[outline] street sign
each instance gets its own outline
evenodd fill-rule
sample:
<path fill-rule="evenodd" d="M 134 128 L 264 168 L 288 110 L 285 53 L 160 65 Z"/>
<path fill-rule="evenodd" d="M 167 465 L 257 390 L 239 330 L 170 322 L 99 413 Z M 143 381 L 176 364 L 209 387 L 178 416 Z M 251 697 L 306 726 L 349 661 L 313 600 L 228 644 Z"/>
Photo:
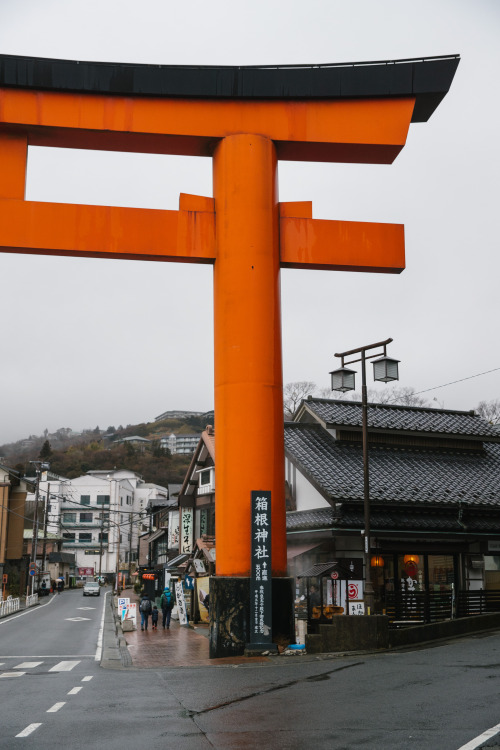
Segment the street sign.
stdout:
<path fill-rule="evenodd" d="M 30 576 L 34 576 L 36 571 L 34 570 L 36 569 L 30 568 L 29 573 Z"/>

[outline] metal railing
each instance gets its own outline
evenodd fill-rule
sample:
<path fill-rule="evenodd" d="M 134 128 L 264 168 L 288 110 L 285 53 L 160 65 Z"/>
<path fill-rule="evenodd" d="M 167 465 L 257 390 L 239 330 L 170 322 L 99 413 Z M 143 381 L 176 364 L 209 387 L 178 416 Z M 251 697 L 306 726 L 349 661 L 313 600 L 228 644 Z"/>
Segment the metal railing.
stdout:
<path fill-rule="evenodd" d="M 38 593 L 33 593 L 35 594 L 29 595 L 26 598 L 26 608 L 28 608 L 37 604 L 38 604 Z"/>
<path fill-rule="evenodd" d="M 5 600 L 0 602 L 0 618 L 4 617 L 20 609 L 20 599 L 18 598 L 13 599 L 11 595 Z"/>

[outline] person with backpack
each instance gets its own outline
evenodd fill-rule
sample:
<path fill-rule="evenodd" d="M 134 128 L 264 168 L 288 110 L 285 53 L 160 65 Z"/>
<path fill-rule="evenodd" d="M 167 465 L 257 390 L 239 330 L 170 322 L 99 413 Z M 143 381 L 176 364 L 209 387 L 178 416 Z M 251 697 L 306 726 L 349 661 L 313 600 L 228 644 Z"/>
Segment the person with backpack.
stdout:
<path fill-rule="evenodd" d="M 149 598 L 146 594 L 143 594 L 140 604 L 139 608 L 141 615 L 141 631 L 148 630 L 149 617 L 152 611 L 152 607 L 151 602 Z"/>
<path fill-rule="evenodd" d="M 173 606 L 173 599 L 172 594 L 169 587 L 165 587 L 160 601 L 160 605 L 162 610 L 162 618 L 163 628 L 169 629 L 170 625 L 171 613 Z"/>

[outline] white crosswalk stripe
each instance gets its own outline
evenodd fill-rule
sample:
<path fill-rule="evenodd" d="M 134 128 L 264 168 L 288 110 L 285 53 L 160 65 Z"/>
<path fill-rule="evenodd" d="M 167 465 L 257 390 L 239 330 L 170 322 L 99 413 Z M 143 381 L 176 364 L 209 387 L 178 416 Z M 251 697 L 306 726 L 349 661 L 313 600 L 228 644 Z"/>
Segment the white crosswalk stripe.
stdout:
<path fill-rule="evenodd" d="M 50 672 L 54 672 L 71 671 L 74 667 L 80 663 L 80 660 L 76 661 L 62 661 L 55 665 L 48 670 Z"/>
<path fill-rule="evenodd" d="M 30 673 L 25 670 L 33 670 L 45 664 L 45 661 L 39 660 L 41 661 L 24 661 L 10 667 L 5 671 L 0 671 L 0 679 L 4 678 L 19 677 Z M 54 665 L 49 668 L 47 672 L 68 672 L 74 669 L 82 660 L 64 660 L 53 664 L 53 658 L 48 662 Z M 92 677 L 87 677 L 81 681 L 86 681 L 92 679 Z M 5 666 L 6 662 L 0 662 L 0 667 Z"/>

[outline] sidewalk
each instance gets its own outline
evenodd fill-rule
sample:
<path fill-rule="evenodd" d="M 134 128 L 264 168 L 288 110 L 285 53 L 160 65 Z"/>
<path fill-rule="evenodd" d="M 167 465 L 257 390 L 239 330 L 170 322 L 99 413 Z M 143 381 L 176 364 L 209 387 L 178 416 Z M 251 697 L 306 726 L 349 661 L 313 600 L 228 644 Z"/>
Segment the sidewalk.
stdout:
<path fill-rule="evenodd" d="M 162 629 L 161 611 L 157 630 L 152 630 L 150 620 L 148 631 L 140 631 L 140 615 L 138 619 L 138 630 L 123 633 L 133 667 L 140 668 L 177 667 L 209 666 L 226 665 L 256 664 L 268 663 L 272 661 L 272 657 L 230 657 L 210 659 L 209 654 L 208 625 L 200 624 L 193 627 L 181 626 L 178 621 L 171 620 L 170 629 Z M 133 590 L 124 590 L 121 596 L 130 598 L 131 602 L 139 603 L 139 599 Z"/>

